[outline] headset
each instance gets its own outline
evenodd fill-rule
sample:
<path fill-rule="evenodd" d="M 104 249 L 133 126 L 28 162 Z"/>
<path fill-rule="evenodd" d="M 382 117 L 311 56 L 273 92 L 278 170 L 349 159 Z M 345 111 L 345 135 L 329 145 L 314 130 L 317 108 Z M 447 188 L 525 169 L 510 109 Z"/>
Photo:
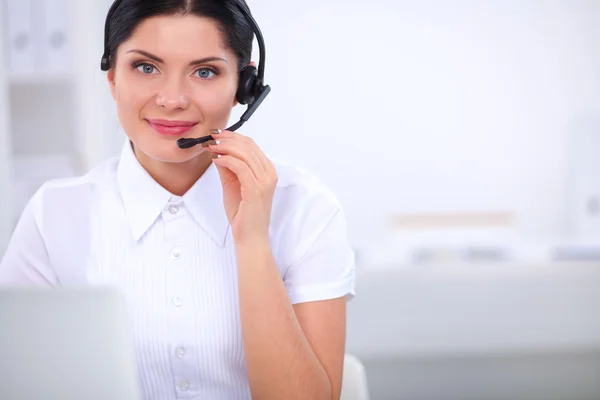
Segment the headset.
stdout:
<path fill-rule="evenodd" d="M 227 129 L 229 131 L 234 131 L 240 128 L 244 123 L 248 121 L 271 91 L 270 85 L 264 85 L 264 76 L 266 53 L 264 39 L 258 25 L 252 16 L 250 10 L 238 0 L 232 0 L 250 25 L 253 31 L 256 36 L 259 48 L 260 57 L 258 69 L 253 66 L 244 66 L 239 74 L 239 79 L 238 88 L 236 94 L 236 100 L 241 104 L 249 106 L 241 117 L 239 121 Z M 124 0 L 115 0 L 108 11 L 105 24 L 104 51 L 101 61 L 101 71 L 108 71 L 110 67 L 109 40 L 109 34 L 110 22 L 115 11 Z M 176 142 L 179 148 L 184 149 L 213 140 L 213 136 L 205 136 L 198 138 L 181 138 Z"/>

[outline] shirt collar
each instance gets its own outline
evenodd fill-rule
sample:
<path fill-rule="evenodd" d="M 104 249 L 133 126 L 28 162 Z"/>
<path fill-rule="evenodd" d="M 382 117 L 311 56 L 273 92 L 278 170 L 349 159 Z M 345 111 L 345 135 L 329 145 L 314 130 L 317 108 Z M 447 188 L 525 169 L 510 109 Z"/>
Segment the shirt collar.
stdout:
<path fill-rule="evenodd" d="M 171 200 L 177 197 L 158 184 L 141 165 L 134 153 L 129 140 L 127 140 L 121 154 L 117 171 L 117 183 L 123 202 L 134 240 L 138 241 L 155 222 Z M 219 175 L 215 165 L 211 163 L 209 167 L 187 193 L 181 198 L 197 224 L 220 246 L 224 246 L 229 225 L 223 203 L 223 191 Z"/>

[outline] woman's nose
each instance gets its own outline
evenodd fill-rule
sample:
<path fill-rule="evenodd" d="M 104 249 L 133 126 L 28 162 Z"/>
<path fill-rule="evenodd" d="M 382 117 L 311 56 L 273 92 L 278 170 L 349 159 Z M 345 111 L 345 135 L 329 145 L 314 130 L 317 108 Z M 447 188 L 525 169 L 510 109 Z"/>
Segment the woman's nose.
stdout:
<path fill-rule="evenodd" d="M 171 79 L 156 96 L 156 105 L 170 110 L 181 109 L 186 109 L 190 104 L 190 98 L 184 83 L 176 79 Z"/>

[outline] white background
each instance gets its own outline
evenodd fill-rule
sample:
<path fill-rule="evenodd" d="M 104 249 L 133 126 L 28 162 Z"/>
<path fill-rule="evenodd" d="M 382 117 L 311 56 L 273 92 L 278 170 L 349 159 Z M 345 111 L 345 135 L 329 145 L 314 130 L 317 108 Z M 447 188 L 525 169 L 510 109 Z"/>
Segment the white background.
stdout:
<path fill-rule="evenodd" d="M 240 132 L 254 137 L 271 156 L 290 161 L 317 174 L 338 195 L 347 212 L 350 238 L 357 248 L 385 235 L 390 216 L 398 213 L 476 211 L 506 211 L 515 214 L 514 235 L 559 237 L 572 233 L 569 168 L 577 154 L 568 149 L 576 134 L 600 131 L 600 3 L 595 1 L 387 1 L 306 0 L 301 3 L 266 0 L 249 0 L 254 14 L 263 32 L 267 46 L 266 82 L 274 89 L 253 118 Z M 13 150 L 17 153 L 70 152 L 75 145 L 81 173 L 118 151 L 123 141 L 103 74 L 97 66 L 101 54 L 104 16 L 110 2 L 103 0 L 96 3 L 76 4 L 71 9 L 76 57 L 71 69 L 74 84 L 60 81 L 21 86 L 9 95 Z M 235 117 L 244 111 L 238 107 Z"/>
<path fill-rule="evenodd" d="M 523 234 L 558 235 L 568 233 L 569 142 L 578 129 L 600 129 L 600 1 L 384 1 L 303 1 L 301 6 L 291 6 L 289 2 L 253 0 L 254 12 L 265 34 L 269 52 L 267 76 L 274 92 L 246 130 L 259 138 L 263 146 L 276 156 L 297 162 L 318 174 L 338 194 L 347 210 L 352 239 L 357 243 L 381 233 L 391 213 L 484 210 L 504 210 L 516 213 L 517 230 Z"/>

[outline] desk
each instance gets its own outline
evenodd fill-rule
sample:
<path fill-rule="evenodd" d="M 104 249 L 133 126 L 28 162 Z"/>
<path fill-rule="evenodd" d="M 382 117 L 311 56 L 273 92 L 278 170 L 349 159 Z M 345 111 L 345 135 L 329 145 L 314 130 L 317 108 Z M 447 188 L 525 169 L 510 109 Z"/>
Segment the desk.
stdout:
<path fill-rule="evenodd" d="M 358 266 L 356 297 L 348 304 L 348 335 L 347 350 L 360 358 L 365 365 L 373 398 L 422 399 L 503 399 L 530 398 L 570 400 L 600 398 L 600 265 L 593 263 L 558 263 L 545 265 L 495 264 L 465 265 L 436 265 L 410 268 L 399 267 L 370 268 Z"/>

